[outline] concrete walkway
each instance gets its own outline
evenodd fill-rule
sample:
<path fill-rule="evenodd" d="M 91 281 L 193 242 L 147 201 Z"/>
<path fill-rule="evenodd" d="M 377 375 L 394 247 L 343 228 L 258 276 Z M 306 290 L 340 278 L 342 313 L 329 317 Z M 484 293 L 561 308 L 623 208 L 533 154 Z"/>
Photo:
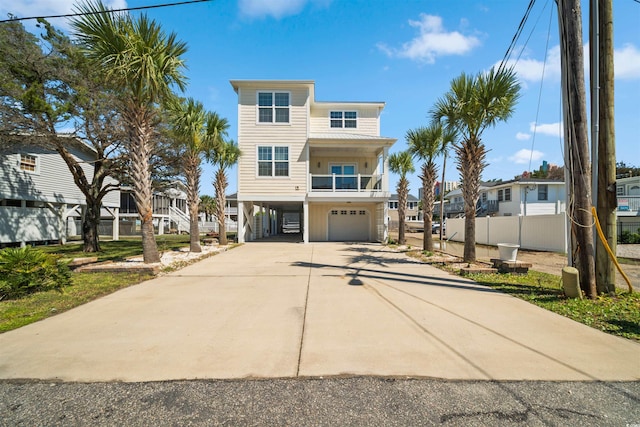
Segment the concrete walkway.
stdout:
<path fill-rule="evenodd" d="M 640 344 L 603 333 L 461 278 L 419 263 L 379 245 L 326 243 L 311 244 L 279 243 L 249 243 L 176 272 L 115 293 L 52 318 L 0 335 L 0 378 L 60 379 L 67 381 L 147 381 L 204 378 L 258 378 L 357 375 L 409 376 L 451 379 L 506 380 L 640 380 Z"/>

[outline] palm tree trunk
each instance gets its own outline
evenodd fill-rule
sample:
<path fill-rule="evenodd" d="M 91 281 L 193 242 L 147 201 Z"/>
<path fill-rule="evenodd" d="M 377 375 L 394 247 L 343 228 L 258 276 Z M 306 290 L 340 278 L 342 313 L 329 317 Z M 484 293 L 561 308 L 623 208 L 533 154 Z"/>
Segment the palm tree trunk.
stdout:
<path fill-rule="evenodd" d="M 432 224 L 434 197 L 434 191 L 436 176 L 435 164 L 432 161 L 423 163 L 421 177 L 423 189 L 423 195 L 422 200 L 424 217 L 423 220 L 424 225 L 423 236 L 423 250 L 428 251 L 433 251 L 434 247 L 432 233 Z"/>
<path fill-rule="evenodd" d="M 152 180 L 149 165 L 151 150 L 150 144 L 152 132 L 152 114 L 143 107 L 138 107 L 133 103 L 124 109 L 124 119 L 129 124 L 129 128 L 133 130 L 129 138 L 130 170 L 133 183 L 133 191 L 141 221 L 143 256 L 144 263 L 156 263 L 161 261 L 156 242 L 153 225 L 153 199 Z"/>
<path fill-rule="evenodd" d="M 479 141 L 465 141 L 455 148 L 457 154 L 458 170 L 460 171 L 462 179 L 462 193 L 465 205 L 464 209 L 465 213 L 465 240 L 463 257 L 464 262 L 476 262 L 476 249 L 475 228 L 476 206 L 479 196 L 480 182 L 480 178 L 485 165 L 484 160 L 486 156 L 486 150 L 483 144 Z"/>
<path fill-rule="evenodd" d="M 226 196 L 227 178 L 225 169 L 219 168 L 216 174 L 214 185 L 216 201 L 216 213 L 219 229 L 219 245 L 225 245 L 228 243 L 226 233 L 225 209 L 226 201 Z"/>
<path fill-rule="evenodd" d="M 190 252 L 201 252 L 200 237 L 198 220 L 199 206 L 199 178 L 201 174 L 200 159 L 198 155 L 193 153 L 187 154 L 185 173 L 186 171 L 187 187 L 187 202 L 189 207 L 190 225 Z"/>
<path fill-rule="evenodd" d="M 398 209 L 399 223 L 398 240 L 398 244 L 403 245 L 406 243 L 405 234 L 405 221 L 406 209 L 408 194 L 408 181 L 404 178 L 400 178 L 397 186 L 398 196 Z"/>
<path fill-rule="evenodd" d="M 439 238 L 441 242 L 443 238 L 444 220 L 444 188 L 446 164 L 447 154 L 445 150 L 443 162 L 442 178 L 440 186 L 440 221 Z"/>

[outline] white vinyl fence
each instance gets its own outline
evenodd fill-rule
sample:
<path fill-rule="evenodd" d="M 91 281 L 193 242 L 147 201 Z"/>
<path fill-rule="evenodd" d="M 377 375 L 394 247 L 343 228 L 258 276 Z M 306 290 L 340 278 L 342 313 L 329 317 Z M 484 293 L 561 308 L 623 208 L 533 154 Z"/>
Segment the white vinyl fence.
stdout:
<path fill-rule="evenodd" d="M 566 217 L 564 213 L 552 215 L 519 216 L 477 217 L 475 221 L 475 233 L 476 243 L 495 246 L 499 243 L 506 243 L 519 244 L 522 249 L 558 252 L 566 253 L 567 249 Z M 448 218 L 446 222 L 446 236 L 453 241 L 464 242 L 465 238 L 464 225 L 465 218 Z"/>

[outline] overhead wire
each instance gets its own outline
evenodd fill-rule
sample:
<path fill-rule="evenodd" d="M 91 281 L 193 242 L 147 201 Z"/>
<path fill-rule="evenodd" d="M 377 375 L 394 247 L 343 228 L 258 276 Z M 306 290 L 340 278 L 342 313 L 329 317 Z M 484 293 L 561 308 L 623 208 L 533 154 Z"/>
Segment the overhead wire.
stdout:
<path fill-rule="evenodd" d="M 0 20 L 0 23 L 12 22 L 35 19 L 42 19 L 65 18 L 90 15 L 105 13 L 125 12 L 158 8 L 179 6 L 183 5 L 196 3 L 209 2 L 213 0 L 186 0 L 184 1 L 153 5 L 112 9 L 106 11 L 86 12 L 70 13 L 66 14 L 50 15 L 23 17 L 24 18 L 13 17 L 9 19 Z"/>

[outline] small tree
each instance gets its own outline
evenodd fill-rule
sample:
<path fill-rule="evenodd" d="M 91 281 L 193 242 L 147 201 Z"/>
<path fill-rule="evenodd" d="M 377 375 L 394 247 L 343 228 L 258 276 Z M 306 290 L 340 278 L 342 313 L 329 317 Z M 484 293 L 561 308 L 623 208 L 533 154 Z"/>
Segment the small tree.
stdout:
<path fill-rule="evenodd" d="M 222 138 L 228 127 L 226 120 L 220 118 L 214 113 L 206 112 L 202 103 L 190 98 L 183 102 L 175 102 L 171 107 L 170 119 L 174 135 L 182 152 L 183 172 L 186 180 L 187 194 L 187 203 L 189 207 L 190 225 L 190 251 L 195 252 L 201 252 L 198 218 L 200 198 L 198 196 L 202 170 L 201 165 L 202 157 L 222 145 Z"/>
<path fill-rule="evenodd" d="M 479 197 L 481 176 L 484 169 L 487 150 L 482 140 L 482 134 L 486 128 L 495 126 L 498 122 L 507 120 L 513 114 L 519 95 L 520 87 L 513 69 L 500 69 L 496 71 L 493 67 L 490 71 L 472 76 L 463 73 L 452 81 L 450 91 L 437 101 L 431 112 L 432 118 L 436 121 L 444 120 L 444 124 L 457 132 L 462 140 L 454 145 L 457 158 L 457 164 L 461 177 L 462 194 L 465 206 L 465 229 L 464 262 L 476 262 L 475 241 L 475 223 L 476 205 Z"/>
<path fill-rule="evenodd" d="M 399 175 L 400 175 L 396 189 L 398 196 L 398 214 L 399 220 L 398 243 L 402 245 L 406 243 L 405 236 L 405 223 L 406 209 L 409 190 L 409 182 L 406 176 L 409 173 L 413 173 L 415 170 L 412 159 L 412 154 L 408 151 L 403 151 L 403 152 L 391 154 L 388 159 L 390 171 Z"/>
<path fill-rule="evenodd" d="M 210 221 L 215 213 L 216 205 L 215 198 L 211 196 L 207 195 L 201 195 L 200 198 L 199 208 L 199 212 L 205 214 L 205 221 Z"/>
<path fill-rule="evenodd" d="M 409 152 L 415 157 L 417 157 L 424 161 L 421 169 L 422 193 L 423 225 L 424 229 L 423 238 L 423 250 L 428 251 L 433 251 L 432 224 L 433 207 L 435 198 L 434 188 L 436 180 L 437 168 L 435 160 L 443 151 L 445 144 L 456 138 L 454 133 L 443 128 L 440 122 L 434 122 L 428 127 L 424 127 L 408 131 L 406 135 L 406 139 L 409 145 Z"/>
<path fill-rule="evenodd" d="M 226 189 L 228 185 L 227 173 L 227 169 L 237 163 L 241 153 L 234 141 L 227 141 L 217 147 L 210 155 L 210 160 L 213 164 L 218 166 L 213 184 L 215 191 L 215 198 L 216 214 L 219 227 L 219 242 L 222 246 L 227 244 L 225 214 L 226 198 Z"/>
<path fill-rule="evenodd" d="M 120 110 L 128 133 L 127 149 L 129 157 L 130 177 L 133 183 L 134 195 L 142 224 L 142 235 L 143 257 L 145 263 L 160 262 L 160 257 L 154 235 L 153 220 L 153 193 L 150 160 L 153 149 L 152 137 L 159 107 L 174 97 L 173 88 L 185 89 L 184 62 L 182 56 L 187 52 L 186 44 L 177 40 L 175 33 L 165 34 L 160 25 L 143 14 L 135 18 L 127 14 L 120 14 L 111 11 L 100 1 L 81 3 L 76 9 L 82 15 L 72 21 L 73 27 L 88 56 L 92 60 L 95 67 L 105 73 L 110 80 L 121 92 Z"/>

